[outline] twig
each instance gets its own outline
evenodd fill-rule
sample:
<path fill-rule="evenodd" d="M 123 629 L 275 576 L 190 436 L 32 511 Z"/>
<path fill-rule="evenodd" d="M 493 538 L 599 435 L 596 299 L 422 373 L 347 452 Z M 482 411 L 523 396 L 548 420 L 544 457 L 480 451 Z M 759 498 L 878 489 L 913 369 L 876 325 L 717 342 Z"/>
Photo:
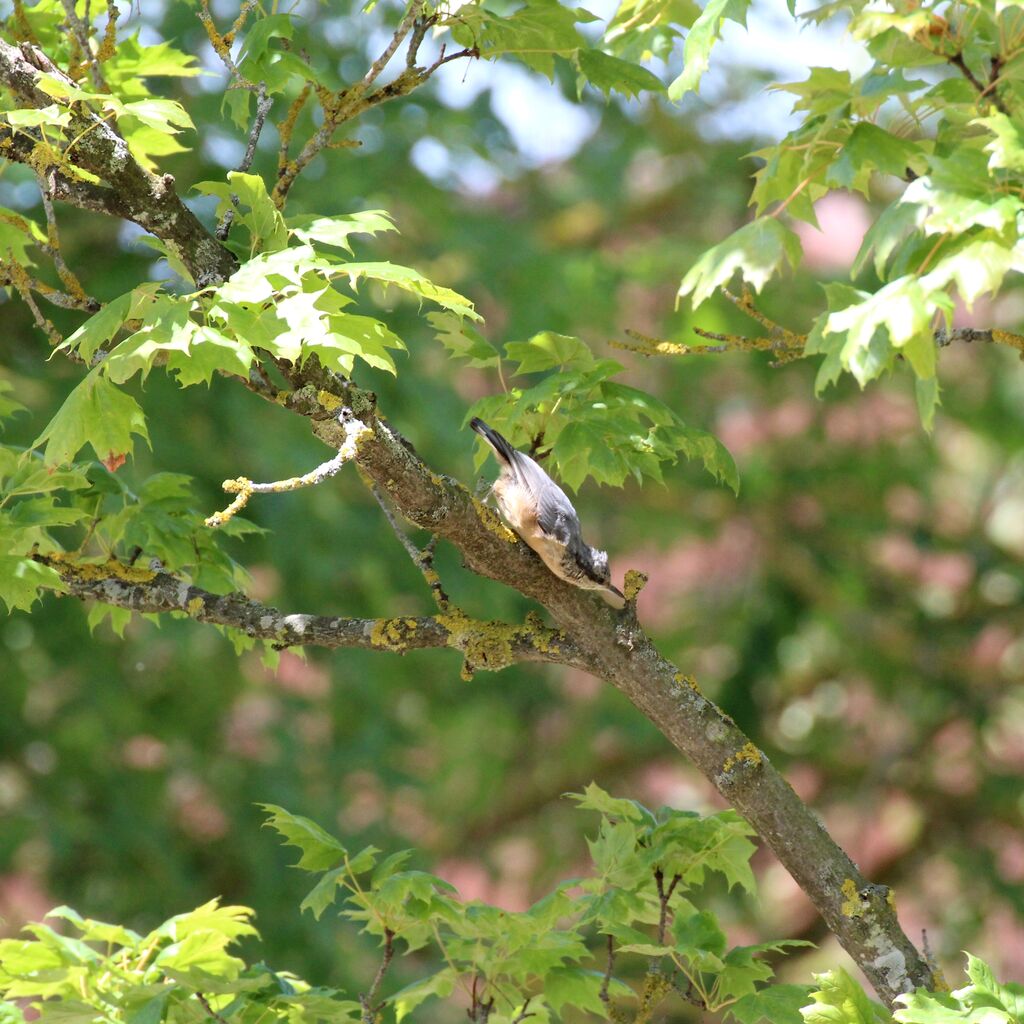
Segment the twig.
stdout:
<path fill-rule="evenodd" d="M 533 997 L 531 996 L 525 1000 L 522 1007 L 517 1014 L 511 1021 L 510 1024 L 518 1024 L 527 1018 L 537 1015 L 532 1011 L 528 1012 L 528 1008 Z"/>
<path fill-rule="evenodd" d="M 395 933 L 389 928 L 385 927 L 384 933 L 385 943 L 381 962 L 369 990 L 366 994 L 360 995 L 359 1000 L 362 1009 L 361 1016 L 361 1024 L 374 1024 L 383 1004 L 375 1005 L 376 998 L 384 977 L 393 958 L 394 952 L 393 942 Z"/>
<path fill-rule="evenodd" d="M 312 84 L 307 82 L 290 106 L 287 115 L 278 125 L 279 142 L 278 163 L 278 177 L 280 178 L 288 164 L 288 153 L 296 121 L 313 90 Z"/>
<path fill-rule="evenodd" d="M 61 0 L 66 16 L 69 29 L 82 53 L 83 60 L 87 65 L 93 85 L 98 90 L 104 90 L 106 85 L 98 64 L 91 50 L 88 26 L 77 16 L 75 0 Z"/>
<path fill-rule="evenodd" d="M 345 97 L 352 99 L 358 99 L 370 88 L 385 68 L 405 38 L 413 29 L 421 13 L 422 0 L 412 0 L 409 9 L 396 30 L 391 40 L 377 59 L 373 62 L 361 81 Z"/>
<path fill-rule="evenodd" d="M 58 275 L 68 291 L 67 299 L 72 300 L 67 305 L 48 296 L 50 301 L 65 308 L 81 308 L 95 313 L 101 308 L 101 304 L 86 293 L 77 277 L 66 264 L 61 250 L 57 223 L 52 201 L 51 188 L 43 177 L 39 176 L 41 197 L 47 224 L 47 243 L 43 248 L 53 261 Z"/>
<path fill-rule="evenodd" d="M 246 173 L 252 165 L 260 136 L 273 101 L 268 95 L 265 81 L 259 81 L 257 88 L 257 100 L 255 116 L 244 155 L 236 171 Z M 215 231 L 215 237 L 222 242 L 228 238 L 239 198 L 236 194 L 231 194 L 230 199 L 231 205 L 225 212 Z"/>
<path fill-rule="evenodd" d="M 414 24 L 406 56 L 406 66 L 410 69 L 415 67 L 419 49 L 427 32 L 437 22 L 437 15 L 427 17 L 418 17 Z"/>
<path fill-rule="evenodd" d="M 959 70 L 970 84 L 975 88 L 979 95 L 979 101 L 991 95 L 991 102 L 1003 113 L 1009 116 L 1009 111 L 995 87 L 998 79 L 1001 65 L 998 57 L 993 59 L 992 68 L 988 85 L 982 83 L 966 64 L 962 51 L 958 51 L 946 59 Z"/>
<path fill-rule="evenodd" d="M 614 955 L 613 936 L 610 934 L 606 935 L 607 942 L 606 949 L 606 965 L 599 994 L 599 998 L 604 1006 L 609 1018 L 611 1018 L 610 996 L 609 990 L 614 964 Z"/>
<path fill-rule="evenodd" d="M 359 439 L 370 432 L 368 427 L 353 416 L 350 410 L 344 408 L 338 418 L 345 430 L 345 440 L 334 457 L 302 476 L 266 483 L 256 483 L 244 477 L 223 481 L 222 490 L 238 495 L 227 508 L 208 517 L 204 523 L 211 528 L 221 527 L 246 506 L 251 496 L 256 493 L 280 493 L 316 485 L 335 475 L 345 463 L 355 458 Z"/>
<path fill-rule="evenodd" d="M 29 308 L 36 324 L 47 336 L 52 346 L 60 345 L 64 340 L 51 321 L 43 315 L 32 294 L 32 281 L 22 266 L 13 257 L 9 260 L 0 258 L 0 273 L 18 293 L 21 298 Z"/>
<path fill-rule="evenodd" d="M 197 999 L 206 1011 L 209 1016 L 220 1024 L 228 1024 L 227 1020 L 219 1013 L 212 1008 L 205 995 L 198 991 L 196 994 Z"/>
<path fill-rule="evenodd" d="M 258 5 L 259 0 L 247 0 L 242 6 L 231 28 L 223 37 L 226 44 L 231 45 L 237 35 L 244 27 L 249 15 Z"/>
<path fill-rule="evenodd" d="M 254 88 L 242 75 L 231 54 L 230 47 L 230 41 L 219 33 L 213 20 L 210 8 L 210 0 L 201 0 L 201 5 L 197 15 L 206 32 L 211 45 L 226 68 L 233 83 L 243 87 L 247 84 Z"/>
<path fill-rule="evenodd" d="M 422 15 L 422 0 L 413 0 L 386 47 L 373 62 L 361 80 L 336 94 L 318 88 L 317 93 L 323 113 L 323 122 L 292 160 L 287 158 L 288 143 L 297 115 L 306 98 L 302 95 L 292 106 L 285 121 L 279 158 L 278 181 L 273 192 L 274 205 L 281 209 L 296 178 L 322 151 L 331 146 L 334 134 L 341 125 L 356 118 L 366 110 L 393 99 L 407 95 L 426 82 L 438 68 L 452 60 L 478 55 L 477 49 L 471 47 L 445 57 L 443 49 L 440 58 L 424 70 L 415 66 L 415 58 L 426 29 L 419 30 L 420 23 L 432 21 Z M 396 78 L 372 93 L 367 94 L 410 32 L 412 36 L 406 67 Z M 345 141 L 346 147 L 357 143 Z"/>
<path fill-rule="evenodd" d="M 432 543 L 422 550 L 418 550 L 404 530 L 377 485 L 368 478 L 363 478 L 380 506 L 392 529 L 413 562 L 423 575 L 440 610 L 447 611 L 449 604 L 449 599 L 441 584 L 440 578 L 432 566 L 434 546 L 437 537 L 432 538 Z"/>
<path fill-rule="evenodd" d="M 182 613 L 196 621 L 232 628 L 279 649 L 294 647 L 350 648 L 397 653 L 422 649 L 450 649 L 466 655 L 468 647 L 487 642 L 504 645 L 502 659 L 478 659 L 477 668 L 495 672 L 521 661 L 584 667 L 584 654 L 563 632 L 528 620 L 520 624 L 475 620 L 459 612 L 430 616 L 366 619 L 284 612 L 239 593 L 215 594 L 150 564 L 148 568 L 136 568 L 133 563 L 142 551 L 134 553 L 132 563 L 112 559 L 103 565 L 70 553 L 32 554 L 33 560 L 55 570 L 72 596 L 84 600 L 95 600 L 140 613 Z"/>

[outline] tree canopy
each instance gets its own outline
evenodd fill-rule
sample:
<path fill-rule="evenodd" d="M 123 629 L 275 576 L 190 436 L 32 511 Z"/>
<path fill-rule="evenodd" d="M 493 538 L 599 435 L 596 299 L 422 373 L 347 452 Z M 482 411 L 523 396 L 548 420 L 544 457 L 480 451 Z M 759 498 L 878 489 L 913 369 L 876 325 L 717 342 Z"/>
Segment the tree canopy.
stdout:
<path fill-rule="evenodd" d="M 152 963 L 153 978 L 112 991 L 117 1014 L 221 1020 L 274 1014 L 370 1020 L 466 985 L 473 1020 L 510 1021 L 577 1010 L 615 1016 L 635 992 L 634 1018 L 690 1004 L 740 1020 L 940 1020 L 995 1005 L 1010 1020 L 1017 996 L 972 957 L 968 988 L 936 998 L 940 966 L 907 923 L 940 928 L 939 958 L 1019 927 L 1019 601 L 1021 556 L 1016 286 L 1022 149 L 1017 78 L 1024 14 L 1015 3 L 833 4 L 791 16 L 822 31 L 841 24 L 860 54 L 857 72 L 818 67 L 778 87 L 796 97 L 785 137 L 712 142 L 692 122 L 718 38 L 746 20 L 749 4 L 633 2 L 595 13 L 553 1 L 352 7 L 172 2 L 159 12 L 79 0 L 15 2 L 0 34 L 1 261 L 10 340 L 0 381 L 0 597 L 10 610 L 2 798 L 14 822 L 0 849 L 37 918 L 51 890 L 93 913 L 132 919 L 137 931 L 62 914 L 80 941 L 41 925 L 0 964 L 6 995 L 53 996 L 43 1012 L 97 1016 L 67 985 Z M 621 614 L 554 577 L 481 500 L 486 449 L 462 427 L 478 414 L 534 455 L 577 499 L 585 527 L 609 550 L 629 601 Z M 583 803 L 604 815 L 583 897 L 562 886 L 528 912 L 455 900 L 443 872 L 398 871 L 397 836 L 471 877 L 464 849 L 496 852 L 521 828 L 530 868 L 513 903 L 540 897 L 582 852 L 573 813 L 551 803 L 594 777 L 657 804 L 658 776 L 673 779 L 665 803 L 696 802 L 707 816 L 659 811 L 588 788 Z M 889 1009 L 875 1008 L 841 967 L 802 985 L 774 984 L 763 955 L 823 934 L 797 912 L 756 912 L 728 896 L 774 869 L 750 863 L 752 834 L 777 856 Z M 383 946 L 383 960 L 336 964 L 331 930 L 309 933 L 286 912 L 271 848 L 252 839 L 268 799 L 278 827 L 323 876 L 305 903 L 320 916 L 333 900 Z M 248 909 L 207 904 L 214 894 L 258 907 L 268 948 L 362 996 L 347 1002 L 225 952 L 251 929 Z M 563 104 L 592 118 L 592 137 L 570 161 L 536 167 L 517 146 L 506 94 L 533 132 L 558 131 Z M 864 219 L 860 251 L 823 269 L 812 234 L 832 202 Z M 613 977 L 613 958 L 640 956 L 631 990 Z M 731 944 L 713 910 L 760 933 Z M 405 1002 L 380 988 L 390 970 L 410 975 Z M 723 863 L 702 861 L 718 830 L 731 852 Z M 892 899 L 891 882 L 908 882 L 910 913 Z M 752 91 L 757 75 L 739 67 L 730 88 Z M 39 970 L 61 972 L 63 988 L 40 989 Z M 415 955 L 392 968 L 396 937 Z"/>

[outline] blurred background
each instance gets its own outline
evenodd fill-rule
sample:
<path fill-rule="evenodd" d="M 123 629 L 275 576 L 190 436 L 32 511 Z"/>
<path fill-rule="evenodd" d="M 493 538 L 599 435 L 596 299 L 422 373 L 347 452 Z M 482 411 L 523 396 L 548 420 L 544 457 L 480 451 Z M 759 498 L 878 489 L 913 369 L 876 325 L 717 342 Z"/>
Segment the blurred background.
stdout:
<path fill-rule="evenodd" d="M 753 331 L 732 309 L 710 303 L 695 318 L 673 311 L 677 282 L 701 250 L 743 222 L 758 145 L 785 130 L 789 99 L 762 88 L 770 78 L 804 78 L 798 59 L 858 66 L 853 45 L 763 15 L 730 36 L 701 96 L 676 109 L 663 102 L 609 103 L 515 67 L 452 64 L 415 97 L 380 107 L 352 130 L 363 146 L 321 157 L 294 189 L 289 213 L 388 208 L 403 233 L 359 246 L 360 256 L 405 262 L 476 300 L 493 342 L 519 341 L 544 328 L 578 335 L 731 449 L 743 476 L 738 499 L 692 464 L 669 471 L 665 488 L 583 489 L 576 502 L 593 541 L 609 549 L 617 579 L 629 567 L 650 572 L 640 618 L 664 648 L 766 751 L 870 877 L 894 885 L 904 926 L 916 941 L 922 930 L 956 984 L 962 948 L 989 959 L 1004 979 L 1024 980 L 1024 612 L 1024 371 L 1007 352 L 974 346 L 942 351 L 943 405 L 932 437 L 919 428 L 909 379 L 859 392 L 848 381 L 816 401 L 813 364 L 773 368 L 762 354 L 707 355 L 649 361 L 609 347 L 627 328 L 692 343 L 691 322 L 712 330 Z M 416 866 L 434 869 L 470 897 L 521 910 L 558 880 L 585 871 L 587 818 L 561 796 L 590 782 L 650 804 L 709 810 L 721 805 L 716 793 L 614 689 L 579 673 L 543 668 L 514 669 L 462 682 L 456 653 L 284 655 L 275 675 L 208 626 L 134 619 L 121 640 L 104 624 L 91 636 L 79 602 L 54 599 L 0 623 L 0 926 L 5 934 L 63 902 L 89 916 L 145 928 L 217 895 L 257 908 L 266 961 L 330 985 L 365 987 L 378 955 L 330 914 L 318 924 L 296 909 L 308 885 L 261 821 L 255 802 L 273 802 L 314 818 L 352 844 L 417 848 Z M 253 501 L 247 514 L 269 532 L 233 543 L 232 553 L 252 572 L 251 594 L 285 610 L 347 615 L 430 613 L 430 595 L 355 473 L 317 488 Z M 225 382 L 182 391 L 156 371 L 139 390 L 154 444 L 118 472 L 131 485 L 160 470 L 191 474 L 204 513 L 223 506 L 220 480 L 242 474 L 269 481 L 307 471 L 326 457 L 304 422 Z M 363 373 L 388 415 L 435 468 L 474 483 L 471 434 L 460 426 L 468 403 L 499 386 L 488 374 L 454 365 L 409 304 L 394 294 L 373 296 L 410 347 L 397 380 Z M 183 188 L 235 167 L 245 143 L 219 114 L 224 78 L 188 9 L 148 2 L 122 26 L 200 54 L 211 75 L 179 84 L 200 131 L 164 163 Z M 789 981 L 843 958 L 784 869 L 759 852 L 760 900 L 711 893 L 735 941 L 802 936 L 820 944 L 782 966 Z M 858 197 L 836 195 L 819 208 L 820 232 L 802 225 L 808 264 L 765 295 L 766 310 L 801 331 L 822 299 L 818 281 L 844 277 L 872 213 Z M 30 444 L 80 376 L 79 367 L 53 359 L 21 303 L 7 298 L 2 364 L 31 410 L 8 427 L 7 441 Z M 165 270 L 128 227 L 62 208 L 64 250 L 90 292 L 106 300 Z M 351 79 L 386 36 L 310 2 L 305 47 Z M 466 572 L 444 544 L 437 561 L 449 594 L 472 615 L 522 619 L 526 599 Z M 3 171 L 0 204 L 31 212 L 39 193 L 19 167 Z M 1020 292 L 973 312 L 978 325 L 1021 325 Z M 271 172 L 278 138 L 267 130 L 256 169 Z M 238 6 L 213 5 L 223 27 Z M 402 962 L 395 979 L 416 977 L 416 963 Z"/>

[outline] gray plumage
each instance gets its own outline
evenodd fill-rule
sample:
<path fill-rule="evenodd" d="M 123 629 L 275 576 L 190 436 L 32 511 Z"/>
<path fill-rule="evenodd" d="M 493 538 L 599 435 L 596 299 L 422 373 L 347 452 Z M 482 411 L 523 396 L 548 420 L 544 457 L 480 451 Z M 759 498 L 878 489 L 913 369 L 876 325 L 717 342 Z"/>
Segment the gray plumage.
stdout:
<path fill-rule="evenodd" d="M 578 587 L 600 591 L 606 600 L 617 607 L 623 607 L 625 597 L 611 583 L 607 554 L 587 544 L 583 539 L 578 516 L 569 498 L 534 459 L 512 447 L 504 437 L 477 417 L 469 425 L 488 442 L 501 466 L 501 472 L 492 489 L 502 515 L 529 546 L 534 549 L 554 574 Z"/>

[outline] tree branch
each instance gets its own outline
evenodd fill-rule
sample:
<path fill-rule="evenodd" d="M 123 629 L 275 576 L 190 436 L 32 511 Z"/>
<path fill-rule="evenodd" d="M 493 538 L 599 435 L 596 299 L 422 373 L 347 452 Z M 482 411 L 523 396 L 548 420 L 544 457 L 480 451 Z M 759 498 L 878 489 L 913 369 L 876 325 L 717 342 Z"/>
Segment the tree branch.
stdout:
<path fill-rule="evenodd" d="M 35 553 L 34 560 L 55 570 L 73 597 L 95 600 L 139 613 L 180 612 L 197 621 L 232 628 L 282 649 L 290 647 L 355 648 L 399 653 L 426 648 L 450 648 L 463 654 L 469 671 L 497 671 L 517 662 L 537 662 L 584 668 L 583 656 L 564 632 L 544 626 L 534 615 L 519 625 L 471 619 L 458 609 L 434 616 L 373 619 L 349 618 L 283 612 L 237 593 L 216 595 L 167 572 L 133 567 L 114 560 L 101 564 L 83 562 L 71 555 Z"/>
<path fill-rule="evenodd" d="M 380 1011 L 380 1006 L 376 1005 L 375 1001 L 385 975 L 393 958 L 395 933 L 389 928 L 384 929 L 385 944 L 381 962 L 368 992 L 360 996 L 359 1000 L 361 1007 L 361 1024 L 374 1024 Z"/>
<path fill-rule="evenodd" d="M 776 334 L 769 336 L 751 336 L 708 331 L 693 326 L 693 332 L 702 338 L 721 343 L 715 345 L 693 346 L 653 337 L 628 328 L 625 332 L 632 342 L 610 341 L 611 346 L 647 357 L 658 355 L 693 355 L 720 354 L 733 351 L 765 351 L 777 356 L 772 365 L 779 365 L 803 357 L 807 336 L 779 327 L 785 333 L 781 340 Z M 966 327 L 949 329 L 939 328 L 934 331 L 935 346 L 942 348 L 957 342 L 969 344 L 976 342 L 998 344 L 1017 349 L 1024 359 L 1024 335 L 996 328 L 979 328 Z M 734 302 L 741 302 L 736 296 L 729 295 Z M 759 313 L 756 319 L 763 320 L 763 316 Z M 749 312 L 744 305 L 740 307 Z"/>
<path fill-rule="evenodd" d="M 441 584 L 440 578 L 433 568 L 433 547 L 429 546 L 422 551 L 418 550 L 404 530 L 391 510 L 384 496 L 376 484 L 367 481 L 369 489 L 380 506 L 390 526 L 411 559 L 421 573 L 430 588 L 436 604 L 443 611 L 447 610 L 449 599 Z"/>
<path fill-rule="evenodd" d="M 868 882 L 761 751 L 659 651 L 635 621 L 627 621 L 596 596 L 555 578 L 535 555 L 459 482 L 432 472 L 390 425 L 377 415 L 374 396 L 347 385 L 343 387 L 326 371 L 310 364 L 290 372 L 296 394 L 333 394 L 346 401 L 367 430 L 358 443 L 355 461 L 409 521 L 454 543 L 471 571 L 509 585 L 542 604 L 579 649 L 587 671 L 606 679 L 626 695 L 683 754 L 687 755 L 768 844 L 816 906 L 828 925 L 889 1005 L 898 993 L 930 983 L 930 969 L 898 924 L 889 889 Z M 313 432 L 336 450 L 345 440 L 345 429 L 336 419 L 318 419 L 311 409 Z"/>
<path fill-rule="evenodd" d="M 238 266 L 234 256 L 212 236 L 176 194 L 173 176 L 152 174 L 135 159 L 124 139 L 111 124 L 81 101 L 64 104 L 70 113 L 69 124 L 63 131 L 68 146 L 61 152 L 28 136 L 29 144 L 4 145 L 3 139 L 12 137 L 9 130 L 0 131 L 0 155 L 29 164 L 51 184 L 52 197 L 130 220 L 162 240 L 177 255 L 201 288 L 228 278 Z M 41 91 L 36 84 L 42 73 L 50 74 L 73 87 L 75 83 L 40 50 L 24 42 L 20 49 L 0 39 L 0 85 L 10 89 L 19 105 L 38 108 L 61 102 Z M 74 167 L 80 167 L 104 181 L 109 188 L 83 187 L 88 183 L 75 180 Z"/>

